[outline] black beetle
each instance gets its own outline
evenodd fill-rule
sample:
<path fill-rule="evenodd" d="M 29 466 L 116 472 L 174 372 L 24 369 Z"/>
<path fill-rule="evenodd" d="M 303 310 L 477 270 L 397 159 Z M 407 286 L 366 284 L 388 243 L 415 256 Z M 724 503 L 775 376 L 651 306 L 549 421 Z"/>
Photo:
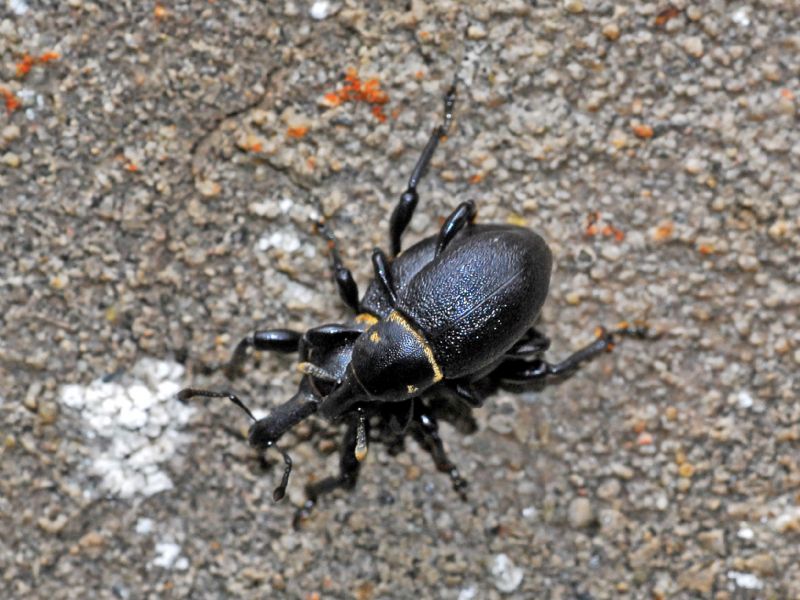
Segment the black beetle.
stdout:
<path fill-rule="evenodd" d="M 551 342 L 533 327 L 548 293 L 552 259 L 549 248 L 540 236 L 525 228 L 510 225 L 474 223 L 476 210 L 471 200 L 460 204 L 446 220 L 438 233 L 401 252 L 401 237 L 418 203 L 417 185 L 427 170 L 436 147 L 449 131 L 455 99 L 455 84 L 444 97 L 444 121 L 435 128 L 390 219 L 391 260 L 378 248 L 371 254 L 375 276 L 360 301 L 355 279 L 341 261 L 333 233 L 321 222 L 316 227 L 328 241 L 333 272 L 340 296 L 356 315 L 351 323 L 323 325 L 303 333 L 282 329 L 258 331 L 240 341 L 226 369 L 226 376 L 236 376 L 249 349 L 300 353 L 302 378 L 297 394 L 259 421 L 234 394 L 188 388 L 178 393 L 182 402 L 194 396 L 225 397 L 244 409 L 254 422 L 249 431 L 249 444 L 261 451 L 274 446 L 282 435 L 312 414 L 348 423 L 341 451 L 341 473 L 307 486 L 308 499 L 297 518 L 306 517 L 320 495 L 340 487 L 350 489 L 356 484 L 360 462 L 366 455 L 371 428 L 377 428 L 393 450 L 399 448 L 408 432 L 430 453 L 438 469 L 449 474 L 455 489 L 463 493 L 466 483 L 447 456 L 438 433 L 438 418 L 457 420 L 472 429 L 471 413 L 497 385 L 522 385 L 572 373 L 579 364 L 612 347 L 616 335 L 645 336 L 645 327 L 623 325 L 611 332 L 602 330 L 595 341 L 554 365 L 542 359 Z M 274 500 L 283 498 L 293 463 L 287 453 L 281 450 L 286 466 L 281 483 L 274 491 Z"/>

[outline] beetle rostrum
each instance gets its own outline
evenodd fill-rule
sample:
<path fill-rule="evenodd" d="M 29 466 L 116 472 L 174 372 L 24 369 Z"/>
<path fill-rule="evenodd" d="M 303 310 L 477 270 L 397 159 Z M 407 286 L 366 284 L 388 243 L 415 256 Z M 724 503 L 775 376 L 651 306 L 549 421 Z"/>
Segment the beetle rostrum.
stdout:
<path fill-rule="evenodd" d="M 582 363 L 611 348 L 618 335 L 645 336 L 645 327 L 624 325 L 612 331 L 601 330 L 596 340 L 558 363 L 546 362 L 544 355 L 551 342 L 534 327 L 548 292 L 552 263 L 551 253 L 543 238 L 529 229 L 512 225 L 476 223 L 476 210 L 473 201 L 462 202 L 447 218 L 438 233 L 402 251 L 401 239 L 419 201 L 417 186 L 425 174 L 435 150 L 450 129 L 456 90 L 454 84 L 444 96 L 444 118 L 432 133 L 390 218 L 391 259 L 378 247 L 372 253 L 374 277 L 361 298 L 351 272 L 343 265 L 334 235 L 324 222 L 315 226 L 328 243 L 332 271 L 339 294 L 355 316 L 349 323 L 323 325 L 302 333 L 286 329 L 260 330 L 241 340 L 225 370 L 228 378 L 236 377 L 250 349 L 299 353 L 302 376 L 297 394 L 258 421 L 235 394 L 187 388 L 178 394 L 183 401 L 195 396 L 225 397 L 244 409 L 253 421 L 248 442 L 261 452 L 275 445 L 284 433 L 315 413 L 331 421 L 346 423 L 338 475 L 307 485 L 307 501 L 298 513 L 296 523 L 307 517 L 320 496 L 338 488 L 353 489 L 370 441 L 384 441 L 393 452 L 399 450 L 409 434 L 431 455 L 436 467 L 449 475 L 456 490 L 463 493 L 466 483 L 446 453 L 437 429 L 440 418 L 452 421 L 461 432 L 475 428 L 471 414 L 497 386 L 530 387 L 571 374 Z M 277 501 L 284 495 L 292 465 L 289 455 L 281 449 L 286 466 L 281 483 L 273 494 Z"/>

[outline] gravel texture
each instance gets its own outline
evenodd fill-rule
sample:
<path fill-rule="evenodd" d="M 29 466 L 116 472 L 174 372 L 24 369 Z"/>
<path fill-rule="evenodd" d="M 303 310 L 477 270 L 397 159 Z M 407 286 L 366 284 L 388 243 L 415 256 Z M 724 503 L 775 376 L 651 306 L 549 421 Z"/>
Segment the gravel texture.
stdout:
<path fill-rule="evenodd" d="M 316 598 L 646 598 L 785 599 L 800 597 L 800 180 L 800 9 L 794 0 L 619 3 L 591 0 L 401 3 L 224 1 L 126 2 L 3 0 L 0 12 L 0 159 L 0 413 L 4 425 L 0 483 L 0 586 L 9 598 L 277 597 Z M 542 323 L 557 359 L 592 339 L 595 326 L 642 318 L 663 334 L 657 341 L 627 340 L 567 381 L 537 393 L 498 393 L 477 414 L 480 430 L 467 436 L 445 425 L 444 441 L 471 486 L 465 503 L 413 442 L 397 458 L 374 446 L 355 493 L 330 496 L 299 533 L 289 526 L 305 482 L 337 468 L 337 430 L 315 421 L 286 437 L 297 465 L 286 501 L 273 505 L 270 496 L 282 470 L 279 455 L 261 464 L 245 443 L 245 416 L 221 400 L 174 406 L 170 395 L 181 385 L 232 387 L 263 413 L 292 393 L 298 379 L 291 357 L 260 355 L 233 384 L 217 368 L 244 334 L 263 325 L 302 328 L 345 319 L 312 218 L 327 216 L 362 287 L 370 276 L 369 250 L 386 242 L 388 216 L 441 109 L 441 96 L 455 72 L 461 80 L 452 134 L 435 155 L 407 241 L 429 235 L 462 198 L 476 199 L 481 221 L 525 223 L 547 238 L 557 263 Z M 377 80 L 389 103 L 330 101 L 348 69 Z"/>

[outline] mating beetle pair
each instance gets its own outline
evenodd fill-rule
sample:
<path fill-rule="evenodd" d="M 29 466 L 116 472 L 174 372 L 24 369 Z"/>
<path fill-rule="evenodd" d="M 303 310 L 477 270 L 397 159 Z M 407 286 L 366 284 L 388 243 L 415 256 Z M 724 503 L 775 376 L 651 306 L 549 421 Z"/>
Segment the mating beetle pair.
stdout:
<path fill-rule="evenodd" d="M 444 97 L 444 121 L 434 129 L 390 218 L 391 260 L 380 248 L 373 251 L 374 278 L 360 300 L 356 282 L 343 264 L 332 232 L 321 222 L 317 227 L 328 243 L 334 277 L 341 298 L 356 315 L 350 323 L 323 325 L 303 333 L 284 329 L 258 331 L 239 342 L 225 374 L 235 377 L 250 348 L 264 351 L 299 352 L 302 377 L 297 394 L 258 421 L 235 394 L 188 388 L 178 393 L 181 401 L 196 396 L 225 397 L 244 409 L 254 422 L 249 431 L 249 443 L 260 452 L 274 446 L 281 436 L 313 413 L 347 425 L 341 449 L 340 474 L 306 486 L 308 499 L 297 518 L 306 517 L 320 496 L 337 488 L 354 488 L 373 430 L 393 448 L 398 448 L 409 433 L 430 453 L 438 470 L 448 473 L 456 490 L 462 492 L 467 485 L 446 453 L 438 433 L 438 418 L 457 418 L 471 422 L 471 409 L 481 405 L 487 392 L 501 384 L 523 385 L 572 372 L 579 364 L 610 348 L 617 335 L 644 336 L 644 328 L 624 326 L 601 336 L 560 363 L 551 364 L 542 357 L 551 342 L 533 327 L 548 293 L 552 259 L 549 248 L 540 236 L 524 227 L 475 223 L 475 205 L 470 201 L 462 202 L 445 221 L 438 234 L 423 240 L 401 253 L 401 239 L 418 203 L 417 186 L 427 170 L 435 150 L 450 128 L 455 100 L 455 84 Z M 293 464 L 288 454 L 281 450 L 286 466 L 281 483 L 274 491 L 274 500 L 283 498 Z"/>

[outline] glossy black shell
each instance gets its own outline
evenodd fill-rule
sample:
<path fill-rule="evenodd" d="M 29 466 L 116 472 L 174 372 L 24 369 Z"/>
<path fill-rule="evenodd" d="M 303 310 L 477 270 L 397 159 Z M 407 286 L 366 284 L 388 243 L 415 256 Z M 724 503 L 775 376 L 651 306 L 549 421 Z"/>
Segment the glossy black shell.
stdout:
<path fill-rule="evenodd" d="M 437 236 L 426 238 L 399 255 L 390 266 L 398 298 L 397 308 L 423 336 L 430 346 L 445 378 L 454 379 L 477 372 L 494 362 L 512 347 L 535 322 L 547 295 L 552 264 L 551 254 L 544 240 L 534 232 L 525 228 L 507 225 L 470 225 L 458 234 L 438 257 L 434 257 Z M 362 299 L 362 309 L 382 319 L 388 316 L 392 309 L 380 285 L 373 280 Z"/>

